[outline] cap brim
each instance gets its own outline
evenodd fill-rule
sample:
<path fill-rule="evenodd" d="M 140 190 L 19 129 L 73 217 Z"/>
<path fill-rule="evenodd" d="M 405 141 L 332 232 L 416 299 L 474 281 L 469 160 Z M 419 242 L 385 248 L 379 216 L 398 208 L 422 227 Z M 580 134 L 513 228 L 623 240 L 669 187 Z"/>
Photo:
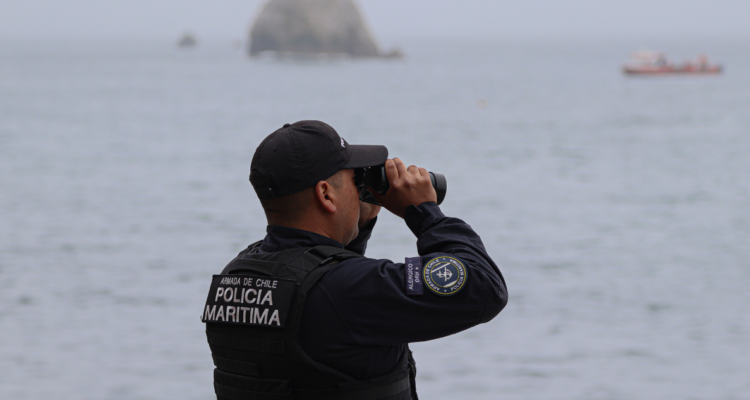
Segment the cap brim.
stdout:
<path fill-rule="evenodd" d="M 375 166 L 384 164 L 388 157 L 388 151 L 386 147 L 381 145 L 349 145 L 351 152 L 351 156 L 346 164 L 343 168 L 358 168 Z"/>

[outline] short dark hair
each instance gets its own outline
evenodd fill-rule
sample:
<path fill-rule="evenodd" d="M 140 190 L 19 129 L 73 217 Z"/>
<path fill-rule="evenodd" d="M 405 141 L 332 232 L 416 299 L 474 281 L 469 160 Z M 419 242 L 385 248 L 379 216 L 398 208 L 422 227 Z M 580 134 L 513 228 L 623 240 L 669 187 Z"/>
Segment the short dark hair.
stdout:
<path fill-rule="evenodd" d="M 304 215 L 312 202 L 316 185 L 289 195 L 277 198 L 264 199 L 260 199 L 261 204 L 269 224 L 279 225 L 288 225 L 297 221 Z M 325 180 L 327 182 L 336 189 L 340 189 L 343 185 L 343 180 L 341 176 L 341 170 Z"/>

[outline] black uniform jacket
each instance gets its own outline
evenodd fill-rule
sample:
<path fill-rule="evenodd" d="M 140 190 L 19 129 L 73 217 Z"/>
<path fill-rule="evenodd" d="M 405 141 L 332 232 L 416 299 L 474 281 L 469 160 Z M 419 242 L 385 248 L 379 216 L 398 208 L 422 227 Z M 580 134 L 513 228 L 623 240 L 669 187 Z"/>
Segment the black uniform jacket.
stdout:
<path fill-rule="evenodd" d="M 300 336 L 304 350 L 316 361 L 362 380 L 384 375 L 392 370 L 403 352 L 405 343 L 425 341 L 450 335 L 490 320 L 498 314 L 507 303 L 507 292 L 504 280 L 498 268 L 488 255 L 480 238 L 467 223 L 459 219 L 446 217 L 434 202 L 408 207 L 404 220 L 417 238 L 417 250 L 424 266 L 432 259 L 441 255 L 447 255 L 460 259 L 466 267 L 466 281 L 460 291 L 450 296 L 439 296 L 425 287 L 422 295 L 406 295 L 405 263 L 383 259 L 357 258 L 345 260 L 331 270 L 309 291 L 301 324 Z M 345 247 L 335 240 L 310 232 L 286 227 L 270 225 L 259 252 L 268 253 L 293 248 L 321 245 Z M 363 255 L 375 221 L 371 221 L 346 248 Z"/>

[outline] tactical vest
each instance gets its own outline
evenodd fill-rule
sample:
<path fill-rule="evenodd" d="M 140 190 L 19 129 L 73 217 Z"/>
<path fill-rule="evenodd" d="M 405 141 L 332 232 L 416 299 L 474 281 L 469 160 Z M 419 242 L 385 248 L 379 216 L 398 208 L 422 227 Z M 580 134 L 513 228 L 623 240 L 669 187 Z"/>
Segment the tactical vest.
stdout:
<path fill-rule="evenodd" d="M 301 316 L 308 292 L 326 272 L 344 260 L 362 256 L 340 248 L 324 246 L 290 249 L 274 253 L 258 254 L 261 241 L 251 245 L 227 265 L 220 275 L 214 275 L 206 305 L 202 317 L 215 366 L 214 385 L 218 400 L 402 400 L 417 399 L 414 383 L 416 367 L 407 344 L 396 367 L 388 375 L 365 381 L 358 381 L 344 373 L 318 363 L 310 358 L 302 348 L 299 336 Z"/>

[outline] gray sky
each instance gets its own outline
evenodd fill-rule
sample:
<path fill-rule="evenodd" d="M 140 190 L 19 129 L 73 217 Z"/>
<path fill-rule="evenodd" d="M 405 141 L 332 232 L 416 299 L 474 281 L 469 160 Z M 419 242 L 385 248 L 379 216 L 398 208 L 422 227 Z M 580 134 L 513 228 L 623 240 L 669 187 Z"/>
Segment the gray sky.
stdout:
<path fill-rule="evenodd" d="M 688 36 L 720 36 L 750 38 L 750 0 L 463 0 L 358 0 L 373 31 L 379 38 L 392 39 L 403 37 L 471 37 L 494 38 L 512 36 L 615 36 L 619 37 Z M 0 0 L 0 38 L 55 37 L 143 37 L 173 39 L 189 29 L 200 38 L 244 38 L 265 0 Z"/>

